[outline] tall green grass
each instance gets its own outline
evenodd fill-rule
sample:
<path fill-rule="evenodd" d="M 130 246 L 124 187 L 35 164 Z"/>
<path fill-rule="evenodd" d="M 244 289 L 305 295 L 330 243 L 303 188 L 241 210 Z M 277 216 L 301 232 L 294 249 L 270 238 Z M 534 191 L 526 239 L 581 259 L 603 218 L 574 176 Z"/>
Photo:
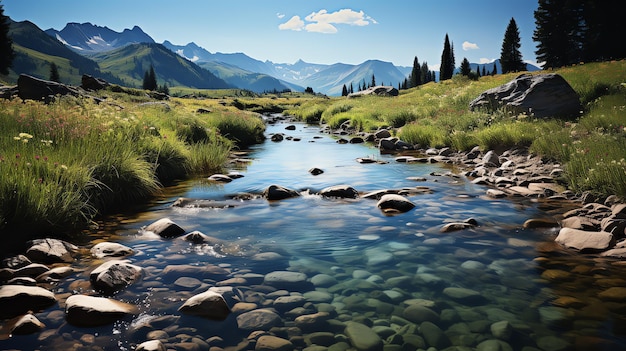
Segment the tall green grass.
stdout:
<path fill-rule="evenodd" d="M 91 101 L 67 96 L 50 105 L 29 101 L 0 101 L 0 233 L 9 228 L 19 228 L 29 232 L 47 231 L 70 232 L 84 226 L 100 214 L 109 213 L 145 200 L 159 192 L 162 186 L 177 180 L 221 170 L 234 146 L 258 142 L 263 135 L 264 125 L 258 116 L 245 112 L 225 109 L 208 115 L 188 112 L 184 103 L 173 101 L 179 107 L 170 110 L 152 106 L 139 106 L 122 93 L 119 98 L 114 96 L 115 103 L 97 105 Z"/>

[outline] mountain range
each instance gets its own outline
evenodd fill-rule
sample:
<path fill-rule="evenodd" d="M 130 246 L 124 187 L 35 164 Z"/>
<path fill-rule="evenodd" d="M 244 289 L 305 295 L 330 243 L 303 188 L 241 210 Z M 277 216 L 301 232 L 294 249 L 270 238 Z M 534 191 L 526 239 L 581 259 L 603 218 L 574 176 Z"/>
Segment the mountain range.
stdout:
<path fill-rule="evenodd" d="M 62 30 L 48 29 L 43 31 L 29 21 L 11 22 L 10 32 L 17 54 L 13 67 L 14 73 L 27 73 L 47 79 L 49 62 L 56 62 L 62 78 L 81 73 L 96 75 L 117 84 L 140 87 L 145 73 L 152 64 L 160 85 L 181 86 L 200 89 L 223 88 L 239 88 L 256 92 L 275 91 L 303 91 L 307 86 L 318 92 L 329 95 L 340 95 L 343 85 L 357 87 L 370 83 L 374 75 L 377 84 L 397 86 L 408 76 L 412 67 L 401 67 L 381 60 L 369 60 L 357 65 L 338 63 L 329 65 L 310 63 L 300 60 L 292 64 L 257 60 L 243 53 L 212 53 L 192 42 L 185 45 L 176 45 L 166 40 L 161 44 L 157 43 L 138 26 L 119 32 L 89 23 L 68 23 Z M 491 71 L 494 63 L 484 65 L 472 64 L 472 69 L 486 65 L 486 70 Z M 528 70 L 539 70 L 540 68 L 529 65 Z M 72 84 L 79 77 L 68 78 Z M 501 68 L 496 60 L 499 73 Z"/>

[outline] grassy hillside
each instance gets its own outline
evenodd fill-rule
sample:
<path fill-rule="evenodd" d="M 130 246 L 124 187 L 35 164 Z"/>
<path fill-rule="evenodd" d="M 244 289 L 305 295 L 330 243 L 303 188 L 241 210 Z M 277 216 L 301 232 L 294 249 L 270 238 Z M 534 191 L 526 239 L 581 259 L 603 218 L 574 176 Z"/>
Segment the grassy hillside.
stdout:
<path fill-rule="evenodd" d="M 476 81 L 467 80 L 460 76 L 440 83 L 431 83 L 402 92 L 399 97 L 389 98 L 372 96 L 355 99 L 340 98 L 330 99 L 311 99 L 287 111 L 303 120 L 312 121 L 320 120 L 336 128 L 347 120 L 360 131 L 372 131 L 382 127 L 396 127 L 396 133 L 402 140 L 425 147 L 439 147 L 448 146 L 460 151 L 465 151 L 477 146 L 487 149 L 527 146 L 534 152 L 566 165 L 566 180 L 574 191 L 590 191 L 602 194 L 616 194 L 626 198 L 626 128 L 626 61 L 593 63 L 560 69 L 555 72 L 563 76 L 580 96 L 584 109 L 584 115 L 576 121 L 550 120 L 535 120 L 525 115 L 513 116 L 503 113 L 469 112 L 469 103 L 483 91 L 505 83 L 515 78 L 517 74 L 500 75 L 483 77 Z M 547 73 L 542 71 L 533 74 Z"/>
<path fill-rule="evenodd" d="M 159 85 L 167 84 L 169 86 L 185 86 L 193 88 L 207 88 L 218 89 L 227 88 L 231 86 L 210 72 L 183 58 L 169 50 L 160 44 L 153 44 L 142 43 L 128 45 L 119 49 L 93 55 L 92 57 L 99 65 L 102 72 L 108 72 L 123 79 L 124 85 L 138 87 L 142 86 L 144 74 L 153 65 Z"/>

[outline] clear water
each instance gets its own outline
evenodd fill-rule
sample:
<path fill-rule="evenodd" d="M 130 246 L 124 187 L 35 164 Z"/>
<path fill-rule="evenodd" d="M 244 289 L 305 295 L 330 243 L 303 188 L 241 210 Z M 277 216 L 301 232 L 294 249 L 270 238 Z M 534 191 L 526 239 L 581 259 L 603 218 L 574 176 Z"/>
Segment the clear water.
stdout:
<path fill-rule="evenodd" d="M 340 321 L 355 320 L 368 324 L 398 328 L 398 319 L 409 304 L 424 303 L 439 314 L 438 326 L 446 333 L 451 345 L 475 348 L 486 340 L 495 339 L 489 327 L 495 322 L 508 321 L 514 330 L 504 341 L 516 351 L 528 346 L 543 350 L 626 350 L 626 300 L 600 298 L 601 293 L 609 288 L 626 286 L 626 268 L 613 260 L 576 254 L 559 249 L 552 243 L 557 230 L 530 230 L 521 228 L 525 220 L 558 214 L 559 204 L 521 198 L 493 200 L 484 196 L 486 188 L 455 174 L 453 169 L 442 164 L 404 164 L 366 144 L 337 144 L 337 138 L 320 132 L 319 128 L 298 123 L 296 131 L 286 131 L 284 122 L 268 126 L 267 133 L 283 133 L 298 139 L 264 143 L 253 148 L 243 161 L 231 168 L 245 176 L 228 183 L 212 183 L 200 178 L 167 189 L 161 198 L 145 212 L 112 218 L 98 231 L 91 234 L 85 248 L 105 239 L 132 247 L 137 253 L 127 259 L 146 270 L 142 279 L 113 297 L 139 305 L 140 315 L 100 328 L 79 328 L 65 323 L 62 300 L 72 293 L 92 293 L 87 273 L 101 262 L 84 255 L 73 266 L 84 271 L 49 285 L 62 302 L 36 315 L 47 326 L 42 332 L 0 341 L 0 349 L 45 350 L 83 349 L 130 350 L 148 337 L 143 324 L 150 323 L 167 332 L 170 348 L 181 348 L 194 337 L 205 341 L 226 348 L 240 344 L 250 332 L 238 330 L 234 314 L 221 322 L 183 315 L 177 310 L 188 298 L 225 279 L 248 273 L 264 274 L 279 270 L 299 271 L 311 278 L 321 273 L 334 277 L 335 285 L 313 288 L 330 294 L 325 309 L 331 303 Z M 411 212 L 390 216 L 383 214 L 372 199 L 328 199 L 313 195 L 323 187 L 347 183 L 362 193 L 384 189 L 424 187 L 430 191 L 407 197 L 417 205 Z M 143 233 L 140 228 L 166 216 L 189 232 L 197 230 L 226 242 L 223 246 L 194 245 L 179 239 L 164 239 Z M 231 273 L 226 277 L 197 277 L 204 285 L 183 288 L 161 273 L 167 265 L 221 266 Z M 261 198 L 243 201 L 230 200 L 231 195 L 241 193 L 259 194 L 272 183 L 304 192 L 301 197 L 271 203 Z M 180 208 L 170 206 L 179 197 L 230 202 L 234 208 Z M 273 297 L 255 283 L 239 286 L 249 300 L 270 308 Z M 445 223 L 463 221 L 473 217 L 480 225 L 472 229 L 443 234 L 440 230 Z M 460 301 L 443 293 L 449 286 L 477 291 L 483 297 Z M 361 164 L 355 160 L 360 157 L 376 158 L 381 163 Z M 293 324 L 294 315 L 282 314 L 286 327 Z M 318 166 L 324 173 L 314 177 L 307 170 Z M 258 260 L 255 255 L 271 253 L 273 258 Z M 288 331 L 276 331 L 280 336 L 287 337 Z M 408 177 L 424 177 L 420 182 Z"/>

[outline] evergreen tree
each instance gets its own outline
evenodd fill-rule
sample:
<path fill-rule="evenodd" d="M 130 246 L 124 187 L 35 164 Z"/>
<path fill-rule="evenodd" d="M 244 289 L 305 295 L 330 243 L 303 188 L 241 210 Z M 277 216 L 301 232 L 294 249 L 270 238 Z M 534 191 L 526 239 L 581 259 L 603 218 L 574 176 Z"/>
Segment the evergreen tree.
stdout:
<path fill-rule="evenodd" d="M 495 62 L 494 61 L 493 67 L 493 71 L 492 69 L 491 75 L 496 75 L 497 73 L 497 66 Z"/>
<path fill-rule="evenodd" d="M 0 74 L 6 75 L 9 73 L 9 69 L 12 65 L 13 60 L 15 56 L 15 52 L 13 48 L 12 41 L 9 35 L 10 24 L 9 21 L 9 17 L 5 16 L 3 6 L 4 5 L 0 4 L 0 69 Z"/>
<path fill-rule="evenodd" d="M 446 34 L 444 44 L 444 48 L 441 56 L 440 73 L 440 81 L 446 80 L 452 78 L 454 70 L 454 56 L 453 49 L 450 44 L 448 34 Z"/>
<path fill-rule="evenodd" d="M 476 74 L 477 78 L 481 77 L 480 68 L 478 65 L 476 69 Z"/>
<path fill-rule="evenodd" d="M 349 91 L 350 94 L 354 93 L 353 84 L 351 81 Z"/>
<path fill-rule="evenodd" d="M 422 84 L 425 84 L 433 80 L 429 77 L 429 69 L 428 65 L 426 61 L 424 61 L 421 66 L 420 71 L 421 78 Z"/>
<path fill-rule="evenodd" d="M 149 70 L 145 72 L 143 82 L 143 89 L 147 90 L 154 91 L 158 90 L 158 86 L 156 78 L 156 76 L 153 65 L 150 65 L 150 66 Z"/>
<path fill-rule="evenodd" d="M 348 94 L 348 90 L 346 85 L 344 84 L 342 88 L 342 96 L 347 96 Z"/>
<path fill-rule="evenodd" d="M 374 74 L 372 74 L 371 85 L 371 87 L 375 87 L 376 86 L 376 82 Z"/>
<path fill-rule="evenodd" d="M 482 75 L 480 76 L 486 76 L 487 74 L 485 66 L 483 66 L 482 69 Z"/>
<path fill-rule="evenodd" d="M 418 60 L 417 56 L 415 56 L 414 59 L 413 63 L 413 67 L 409 77 L 410 77 L 410 87 L 416 87 L 422 84 L 422 80 L 421 67 Z"/>
<path fill-rule="evenodd" d="M 511 19 L 505 33 L 502 45 L 500 61 L 502 68 L 502 73 L 525 71 L 526 70 L 526 66 L 522 59 L 522 55 L 520 51 L 520 37 L 518 27 L 513 17 Z"/>
<path fill-rule="evenodd" d="M 539 0 L 537 9 L 534 13 L 536 27 L 533 36 L 533 40 L 538 42 L 536 53 L 538 61 L 544 63 L 543 68 L 556 68 L 579 62 L 581 60 L 579 49 L 580 42 L 581 24 L 578 19 L 580 16 L 578 12 L 582 0 Z"/>
<path fill-rule="evenodd" d="M 60 77 L 57 65 L 53 62 L 51 62 L 50 67 L 50 71 L 49 80 L 52 81 L 56 82 L 60 82 Z"/>
<path fill-rule="evenodd" d="M 464 76 L 469 76 L 469 75 L 471 71 L 470 62 L 466 59 L 468 58 L 463 58 L 463 60 L 460 67 L 460 74 Z"/>

